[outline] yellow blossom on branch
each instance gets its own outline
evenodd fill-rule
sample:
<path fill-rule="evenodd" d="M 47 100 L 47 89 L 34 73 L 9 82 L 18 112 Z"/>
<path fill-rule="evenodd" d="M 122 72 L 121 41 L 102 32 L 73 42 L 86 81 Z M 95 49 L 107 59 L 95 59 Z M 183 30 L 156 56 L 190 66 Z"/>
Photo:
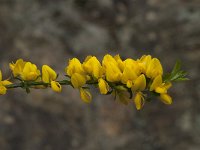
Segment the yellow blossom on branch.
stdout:
<path fill-rule="evenodd" d="M 80 88 L 80 95 L 82 100 L 86 103 L 90 103 L 92 99 L 92 97 L 91 93 L 87 90 L 86 89 Z"/>
<path fill-rule="evenodd" d="M 52 90 L 54 90 L 56 92 L 61 92 L 62 88 L 60 84 L 54 80 L 58 79 L 57 78 L 57 75 L 55 71 L 50 67 L 47 65 L 43 65 L 42 68 L 42 81 L 45 83 L 50 83 L 51 85 Z"/>
<path fill-rule="evenodd" d="M 102 77 L 103 73 L 103 66 L 102 68 L 101 64 L 98 59 L 94 56 L 88 56 L 83 63 L 83 68 L 87 74 L 91 75 L 93 78 L 98 79 Z"/>
<path fill-rule="evenodd" d="M 182 81 L 187 80 L 186 75 L 187 73 L 181 70 L 180 66 L 180 62 L 177 62 L 173 69 L 171 73 L 164 73 L 162 65 L 158 58 L 154 58 L 150 55 L 144 55 L 140 58 L 136 60 L 130 58 L 124 59 L 126 60 L 121 59 L 120 55 L 113 56 L 109 54 L 105 54 L 102 61 L 98 60 L 96 56 L 87 56 L 83 62 L 76 58 L 70 59 L 65 69 L 65 78 L 62 80 L 57 80 L 59 74 L 47 65 L 43 65 L 40 74 L 40 71 L 36 65 L 28 61 L 24 61 L 23 59 L 19 59 L 14 63 L 10 63 L 9 65 L 12 72 L 12 76 L 8 79 L 15 81 L 12 83 L 8 80 L 2 80 L 2 74 L 0 70 L 0 95 L 6 94 L 7 90 L 20 87 L 26 90 L 28 94 L 32 88 L 38 89 L 50 87 L 53 91 L 57 92 L 61 92 L 63 85 L 69 85 L 73 88 L 79 90 L 80 96 L 82 100 L 86 103 L 90 103 L 92 100 L 92 95 L 90 91 L 92 87 L 99 89 L 100 94 L 107 95 L 114 95 L 114 99 L 118 99 L 120 103 L 127 105 L 133 101 L 137 110 L 141 110 L 147 100 L 157 97 L 165 104 L 172 104 L 172 97 L 168 93 L 168 91 L 172 85 L 173 82 L 178 81 Z"/>
<path fill-rule="evenodd" d="M 9 64 L 11 70 L 12 70 L 14 77 L 18 77 L 17 76 L 22 74 L 24 67 L 26 63 L 23 59 L 19 59 L 15 62 L 17 63 L 13 63 L 13 62 Z"/>
<path fill-rule="evenodd" d="M 109 88 L 110 88 L 108 84 L 104 79 L 100 78 L 98 81 L 98 86 L 101 94 L 107 94 L 109 90 Z"/>
<path fill-rule="evenodd" d="M 0 69 L 0 95 L 2 95 L 6 94 L 7 89 L 6 86 L 7 85 L 13 84 L 9 81 L 7 80 L 2 80 L 2 73 Z"/>
<path fill-rule="evenodd" d="M 137 110 L 139 110 L 143 107 L 145 100 L 142 92 L 137 92 L 135 95 L 134 102 Z"/>
<path fill-rule="evenodd" d="M 105 71 L 106 80 L 110 82 L 116 82 L 121 80 L 122 73 L 119 67 L 117 62 L 112 56 L 107 54 L 108 55 L 105 55 L 102 61 L 102 64 Z"/>

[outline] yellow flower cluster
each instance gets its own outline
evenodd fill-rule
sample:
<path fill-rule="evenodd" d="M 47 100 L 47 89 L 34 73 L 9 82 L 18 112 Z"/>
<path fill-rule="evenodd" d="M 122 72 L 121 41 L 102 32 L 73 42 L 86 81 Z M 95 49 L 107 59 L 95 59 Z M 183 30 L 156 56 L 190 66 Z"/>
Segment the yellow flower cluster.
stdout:
<path fill-rule="evenodd" d="M 61 86 L 58 82 L 54 81 L 57 79 L 57 75 L 55 71 L 47 65 L 43 65 L 42 68 L 42 74 L 41 76 L 40 70 L 38 70 L 36 65 L 31 63 L 32 62 L 27 62 L 22 59 L 19 59 L 15 62 L 17 63 L 9 63 L 11 71 L 12 69 L 13 75 L 14 77 L 18 77 L 21 79 L 19 80 L 28 81 L 34 81 L 41 82 L 41 81 L 47 84 L 50 84 L 53 90 L 57 92 L 60 92 L 61 90 Z M 42 89 L 42 86 L 37 86 L 38 88 L 41 87 Z"/>
<path fill-rule="evenodd" d="M 172 104 L 172 99 L 167 93 L 167 91 L 171 85 L 170 81 L 166 83 L 162 81 L 163 70 L 162 66 L 160 62 L 157 58 L 153 58 L 149 55 L 142 56 L 140 59 L 136 60 L 130 59 L 122 60 L 119 55 L 113 56 L 109 55 L 105 55 L 101 64 L 95 56 L 89 56 L 85 59 L 83 63 L 82 63 L 76 58 L 71 59 L 68 66 L 65 69 L 66 74 L 70 77 L 73 87 L 80 89 L 81 97 L 85 102 L 90 102 L 92 97 L 88 90 L 83 88 L 85 84 L 92 83 L 97 84 L 101 94 L 106 94 L 111 91 L 116 93 L 122 103 L 127 104 L 131 101 L 124 97 L 126 92 L 130 92 L 135 94 L 133 100 L 138 110 L 141 109 L 144 103 L 146 91 L 151 91 L 159 94 L 161 100 L 166 104 Z"/>
<path fill-rule="evenodd" d="M 24 61 L 23 59 L 19 59 L 14 63 L 10 63 L 9 65 L 12 72 L 12 76 L 8 79 L 20 80 L 17 82 L 13 82 L 13 83 L 8 80 L 2 80 L 2 74 L 0 70 L 0 95 L 6 94 L 7 89 L 10 89 L 20 87 L 24 89 L 28 92 L 30 92 L 30 88 L 44 88 L 51 87 L 53 91 L 57 92 L 61 92 L 62 88 L 61 84 L 62 85 L 69 85 L 74 88 L 79 89 L 81 98 L 85 103 L 90 103 L 92 99 L 92 95 L 89 91 L 90 87 L 89 85 L 92 85 L 98 88 L 101 94 L 107 95 L 110 94 L 114 94 L 117 99 L 121 102 L 125 104 L 129 104 L 130 102 L 134 102 L 137 110 L 141 109 L 148 98 L 154 96 L 158 96 L 163 103 L 168 104 L 172 104 L 172 98 L 167 94 L 167 90 L 172 86 L 171 81 L 186 80 L 185 76 L 186 72 L 180 71 L 180 65 L 176 65 L 173 70 L 171 74 L 169 74 L 168 78 L 164 80 L 163 74 L 163 70 L 162 66 L 160 62 L 157 58 L 153 58 L 149 55 L 145 55 L 140 58 L 136 60 L 129 58 L 122 60 L 119 55 L 113 56 L 108 54 L 103 57 L 102 63 L 94 56 L 87 56 L 82 63 L 76 58 L 71 59 L 65 69 L 66 79 L 61 81 L 57 81 L 58 75 L 51 67 L 47 65 L 43 65 L 40 71 L 36 65 L 30 62 Z"/>

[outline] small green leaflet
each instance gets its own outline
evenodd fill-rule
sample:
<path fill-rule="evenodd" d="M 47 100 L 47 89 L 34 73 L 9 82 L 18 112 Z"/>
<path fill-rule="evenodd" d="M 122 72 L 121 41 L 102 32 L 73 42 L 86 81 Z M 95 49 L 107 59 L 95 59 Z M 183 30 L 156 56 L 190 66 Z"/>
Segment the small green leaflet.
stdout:
<path fill-rule="evenodd" d="M 171 73 L 167 73 L 166 76 L 165 74 L 163 78 L 164 82 L 179 81 L 181 81 L 190 80 L 186 77 L 187 73 L 188 72 L 181 70 L 181 62 L 179 61 L 177 61 Z"/>

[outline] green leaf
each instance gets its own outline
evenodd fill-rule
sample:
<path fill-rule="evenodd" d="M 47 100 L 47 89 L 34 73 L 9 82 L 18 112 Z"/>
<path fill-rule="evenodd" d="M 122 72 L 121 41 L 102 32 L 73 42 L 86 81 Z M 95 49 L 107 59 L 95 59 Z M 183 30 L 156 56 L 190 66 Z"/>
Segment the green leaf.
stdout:
<path fill-rule="evenodd" d="M 176 60 L 176 63 L 171 73 L 172 77 L 173 76 L 179 71 L 180 71 L 181 65 L 181 63 L 179 59 L 177 62 Z"/>
<path fill-rule="evenodd" d="M 179 78 L 177 79 L 173 81 L 188 81 L 190 79 L 188 78 Z"/>
<path fill-rule="evenodd" d="M 166 82 L 170 81 L 171 75 L 171 73 L 166 73 L 163 77 L 163 81 Z"/>
<path fill-rule="evenodd" d="M 171 73 L 170 74 L 166 74 L 164 77 L 164 81 L 166 82 L 175 81 L 183 81 L 188 80 L 190 79 L 186 78 L 187 72 L 182 70 L 181 69 L 181 62 L 179 61 L 177 61 Z"/>

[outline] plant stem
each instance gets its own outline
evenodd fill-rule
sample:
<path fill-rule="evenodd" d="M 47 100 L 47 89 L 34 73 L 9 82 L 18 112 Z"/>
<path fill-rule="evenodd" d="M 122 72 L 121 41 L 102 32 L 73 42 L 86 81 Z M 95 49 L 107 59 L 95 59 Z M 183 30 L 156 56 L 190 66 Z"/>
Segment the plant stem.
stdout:
<path fill-rule="evenodd" d="M 9 89 L 21 87 L 22 88 L 33 88 L 35 86 L 43 86 L 47 87 L 50 86 L 50 83 L 39 82 L 29 81 L 23 81 L 19 83 L 15 83 L 8 85 L 6 85 L 6 88 Z M 62 80 L 64 81 L 57 81 L 59 84 L 64 85 L 71 85 L 71 82 L 67 80 Z"/>

